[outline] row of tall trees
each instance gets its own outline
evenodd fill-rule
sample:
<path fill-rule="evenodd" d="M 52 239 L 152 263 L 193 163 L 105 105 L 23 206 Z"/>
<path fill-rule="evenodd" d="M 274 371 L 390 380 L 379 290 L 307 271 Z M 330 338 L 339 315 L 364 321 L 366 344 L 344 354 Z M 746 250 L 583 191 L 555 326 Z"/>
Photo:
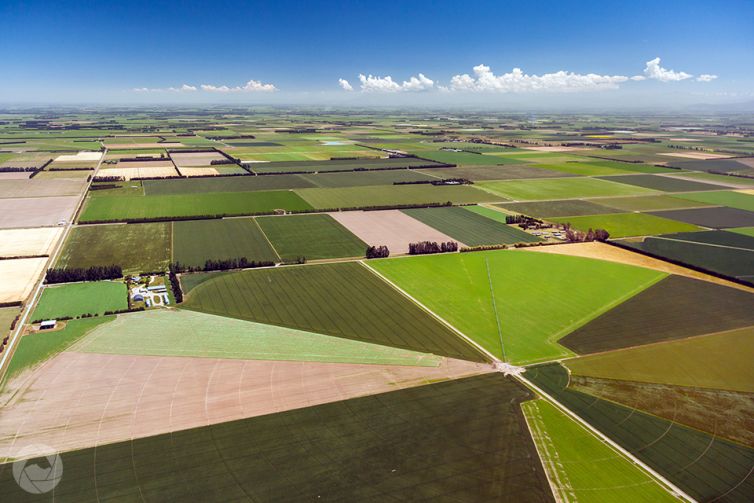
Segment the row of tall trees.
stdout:
<path fill-rule="evenodd" d="M 390 253 L 388 247 L 384 245 L 378 246 L 369 246 L 366 251 L 366 259 L 379 258 L 385 258 L 389 257 Z"/>
<path fill-rule="evenodd" d="M 430 254 L 452 252 L 458 251 L 458 243 L 453 241 L 440 243 L 427 241 L 421 241 L 423 242 L 411 243 L 409 245 L 409 254 L 412 255 Z"/>
<path fill-rule="evenodd" d="M 123 274 L 121 266 L 117 265 L 111 265 L 107 266 L 94 266 L 87 268 L 51 268 L 46 271 L 45 283 L 49 284 L 84 281 L 96 281 L 122 278 Z"/>

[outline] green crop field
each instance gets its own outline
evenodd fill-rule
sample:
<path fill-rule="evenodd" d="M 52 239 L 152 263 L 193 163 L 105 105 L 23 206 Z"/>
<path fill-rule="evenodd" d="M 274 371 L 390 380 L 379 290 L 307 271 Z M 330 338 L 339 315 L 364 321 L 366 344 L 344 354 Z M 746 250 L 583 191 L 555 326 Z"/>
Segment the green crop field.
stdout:
<path fill-rule="evenodd" d="M 744 228 L 730 229 L 730 232 L 732 232 L 740 234 L 751 237 L 754 237 L 754 227 L 748 227 Z"/>
<path fill-rule="evenodd" d="M 593 377 L 675 385 L 680 386 L 709 388 L 754 393 L 754 377 L 749 370 L 754 357 L 754 326 L 715 334 L 705 335 L 662 343 L 641 346 L 568 360 L 565 364 L 575 374 Z"/>
<path fill-rule="evenodd" d="M 220 219 L 185 221 L 179 221 L 172 223 L 173 233 L 173 261 L 190 266 L 203 266 L 207 260 L 219 260 L 245 257 L 250 261 L 279 261 L 279 257 L 253 218 L 232 218 L 228 219 Z"/>
<path fill-rule="evenodd" d="M 414 152 L 424 158 L 443 163 L 461 165 L 489 165 L 501 163 L 503 162 L 497 158 L 481 154 L 469 152 L 437 151 L 429 151 L 424 150 Z"/>
<path fill-rule="evenodd" d="M 543 179 L 533 180 L 518 180 L 483 182 L 479 182 L 478 186 L 497 194 L 513 200 L 534 200 L 567 199 L 598 197 L 641 195 L 651 194 L 656 192 L 649 189 L 593 178 L 582 177 L 574 178 Z"/>
<path fill-rule="evenodd" d="M 590 229 L 606 229 L 612 238 L 653 235 L 681 232 L 689 232 L 701 229 L 695 225 L 641 213 L 619 213 L 615 214 L 550 218 L 553 222 L 564 223 L 570 223 L 575 229 L 586 231 Z"/>
<path fill-rule="evenodd" d="M 664 277 L 663 273 L 635 267 L 589 259 L 525 251 L 513 250 L 454 254 L 394 259 L 369 262 L 370 265 L 493 354 L 502 357 L 501 336 L 507 361 L 519 364 L 563 357 L 571 354 L 566 348 L 557 344 L 558 339 L 636 294 Z"/>
<path fill-rule="evenodd" d="M 566 369 L 558 363 L 529 367 L 524 376 L 566 407 L 578 415 L 698 501 L 712 501 L 724 497 L 730 501 L 746 501 L 754 489 L 754 480 L 750 476 L 751 468 L 754 464 L 754 450 L 714 436 L 640 411 L 633 407 L 627 407 L 567 388 L 569 377 Z"/>
<path fill-rule="evenodd" d="M 500 204 L 498 206 L 506 210 L 530 216 L 539 217 L 558 217 L 608 214 L 618 212 L 616 210 L 595 202 L 573 199 L 572 200 L 550 201 Z"/>
<path fill-rule="evenodd" d="M 55 267 L 80 268 L 117 264 L 123 268 L 124 273 L 154 272 L 168 269 L 171 253 L 171 231 L 169 223 L 149 223 L 145 224 L 74 226 Z"/>
<path fill-rule="evenodd" d="M 128 309 L 127 290 L 125 283 L 112 281 L 98 281 L 50 286 L 46 287 L 32 316 L 32 320 L 45 320 L 66 317 L 76 317 L 84 314 L 101 315 L 108 311 Z"/>
<path fill-rule="evenodd" d="M 521 242 L 535 242 L 540 240 L 534 236 L 514 227 L 488 217 L 460 207 L 445 207 L 441 208 L 423 208 L 403 210 L 408 215 L 469 246 L 500 244 L 511 244 Z"/>
<path fill-rule="evenodd" d="M 304 210 L 313 208 L 292 191 L 258 191 L 254 192 L 239 192 L 184 194 L 157 196 L 90 197 L 80 218 L 81 222 L 104 221 L 121 221 L 135 219 L 181 217 L 211 215 L 249 215 L 259 213 L 268 213 L 277 209 L 294 210 Z"/>
<path fill-rule="evenodd" d="M 580 354 L 606 351 L 656 342 L 674 340 L 708 333 L 741 328 L 754 325 L 754 293 L 704 281 L 678 276 L 668 276 L 663 280 L 596 319 L 572 332 L 560 340 L 561 344 Z"/>
<path fill-rule="evenodd" d="M 281 326 L 417 351 L 478 361 L 484 360 L 482 355 L 469 344 L 411 302 L 359 263 L 347 263 L 299 266 L 276 269 L 253 270 L 222 275 L 203 282 L 191 290 L 184 304 L 186 308 L 203 312 Z"/>
<path fill-rule="evenodd" d="M 693 201 L 717 205 L 726 206 L 743 210 L 754 211 L 754 195 L 731 191 L 718 191 L 714 192 L 709 192 L 694 194 L 684 194 L 679 197 Z"/>
<path fill-rule="evenodd" d="M 671 177 L 646 174 L 640 174 L 636 175 L 629 175 L 606 177 L 602 179 L 666 192 L 680 192 L 703 191 L 713 190 L 721 188 L 720 186 L 697 181 L 687 180 Z"/>
<path fill-rule="evenodd" d="M 327 214 L 308 215 L 260 217 L 255 219 L 283 260 L 294 260 L 300 257 L 304 257 L 308 260 L 347 257 L 363 257 L 368 245 Z"/>
<path fill-rule="evenodd" d="M 427 495 L 457 495 L 466 501 L 522 501 L 544 503 L 552 501 L 552 495 L 532 441 L 526 430 L 519 403 L 532 395 L 525 388 L 499 374 L 488 374 L 234 421 L 104 445 L 61 454 L 65 472 L 55 491 L 55 501 L 89 501 L 110 499 L 193 501 L 312 501 L 323 498 L 344 501 L 390 501 L 427 499 Z M 0 492 L 10 501 L 32 501 L 38 497 L 23 491 L 15 481 L 10 464 L 0 465 Z M 41 459 L 31 462 L 44 466 Z"/>
<path fill-rule="evenodd" d="M 585 176 L 620 174 L 626 173 L 626 171 L 610 165 L 603 165 L 599 163 L 582 162 L 570 161 L 571 162 L 553 163 L 539 163 L 535 165 L 545 169 L 576 175 Z"/>
<path fill-rule="evenodd" d="M 147 196 L 153 196 L 183 194 L 198 194 L 218 192 L 238 192 L 291 189 L 316 186 L 297 175 L 281 175 L 279 176 L 244 176 L 222 177 L 192 178 L 149 180 L 143 180 L 144 191 Z"/>
<path fill-rule="evenodd" d="M 76 345 L 76 351 L 116 354 L 269 360 L 397 365 L 438 366 L 442 358 L 433 355 L 275 326 L 184 310 L 155 310 L 142 313 L 122 315 L 102 329 L 95 329 Z"/>
<path fill-rule="evenodd" d="M 355 172 L 339 172 L 297 175 L 303 180 L 307 182 L 309 187 L 331 188 L 382 185 L 388 185 L 398 182 L 429 181 L 437 179 L 435 177 L 414 170 L 404 169 L 395 169 L 393 170 L 359 171 Z"/>
<path fill-rule="evenodd" d="M 679 197 L 664 195 L 658 195 L 654 196 L 640 196 L 598 199 L 592 202 L 625 212 L 638 211 L 651 211 L 669 209 L 679 209 L 703 206 L 709 206 L 705 203 L 695 202 L 683 199 Z M 561 215 L 552 215 L 556 217 Z"/>
<path fill-rule="evenodd" d="M 420 185 L 394 185 L 359 187 L 343 188 L 323 188 L 297 189 L 296 193 L 315 208 L 322 209 L 349 208 L 376 206 L 403 205 L 453 202 L 454 203 L 467 203 L 503 201 L 505 199 L 467 185 L 457 186 L 436 186 L 424 184 Z"/>
<path fill-rule="evenodd" d="M 754 276 L 754 244 L 751 239 L 743 243 L 728 239 L 722 240 L 718 236 L 702 237 L 695 237 L 704 234 L 716 233 L 736 236 L 736 233 L 724 231 L 706 231 L 702 233 L 682 233 L 656 237 L 645 238 L 643 242 L 625 242 L 626 245 L 657 256 L 736 278 L 751 283 Z M 748 238 L 748 236 L 738 234 L 739 237 Z"/>
<path fill-rule="evenodd" d="M 0 337 L 4 337 L 10 330 L 11 324 L 20 311 L 18 307 L 8 307 L 4 308 L 0 308 Z"/>
<path fill-rule="evenodd" d="M 114 320 L 113 316 L 77 319 L 64 321 L 65 327 L 59 330 L 38 332 L 27 335 L 22 338 L 9 365 L 4 377 L 4 382 L 23 371 L 40 363 L 65 350 L 95 327 L 102 324 Z"/>
<path fill-rule="evenodd" d="M 558 178 L 565 177 L 570 175 L 555 171 L 540 168 L 535 165 L 526 164 L 522 161 L 516 162 L 505 160 L 506 163 L 492 166 L 487 166 L 479 165 L 450 168 L 418 170 L 438 178 L 463 178 L 476 181 L 483 180 L 496 180 L 542 178 Z"/>
<path fill-rule="evenodd" d="M 593 502 L 658 501 L 674 501 L 676 500 L 645 472 L 545 400 L 540 399 L 523 403 L 522 408 L 532 431 L 540 455 L 546 468 L 550 471 L 550 479 L 555 485 L 554 489 L 563 501 Z"/>

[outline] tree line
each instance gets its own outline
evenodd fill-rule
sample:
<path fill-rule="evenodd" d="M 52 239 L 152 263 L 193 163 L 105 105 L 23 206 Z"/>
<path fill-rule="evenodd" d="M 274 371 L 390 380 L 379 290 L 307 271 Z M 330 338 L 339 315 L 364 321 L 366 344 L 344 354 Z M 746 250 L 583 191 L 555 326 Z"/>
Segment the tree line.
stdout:
<path fill-rule="evenodd" d="M 388 247 L 384 245 L 378 246 L 369 246 L 366 250 L 366 255 L 365 253 L 367 259 L 378 258 L 385 258 L 389 257 L 390 253 Z"/>
<path fill-rule="evenodd" d="M 177 262 L 170 264 L 170 269 L 174 274 L 186 272 L 193 272 L 212 271 L 238 269 L 265 267 L 275 266 L 274 261 L 261 261 L 253 260 L 249 261 L 246 257 L 244 257 L 219 260 L 207 259 L 203 266 L 194 266 L 183 264 Z"/>
<path fill-rule="evenodd" d="M 411 243 L 409 245 L 409 255 L 416 255 L 442 253 L 453 252 L 458 251 L 458 243 L 453 241 L 439 243 L 427 241 L 421 241 L 423 242 Z"/>
<path fill-rule="evenodd" d="M 51 268 L 46 271 L 45 283 L 49 284 L 86 281 L 96 281 L 122 278 L 123 274 L 121 266 L 117 265 L 111 265 L 107 266 L 94 266 L 87 268 Z"/>

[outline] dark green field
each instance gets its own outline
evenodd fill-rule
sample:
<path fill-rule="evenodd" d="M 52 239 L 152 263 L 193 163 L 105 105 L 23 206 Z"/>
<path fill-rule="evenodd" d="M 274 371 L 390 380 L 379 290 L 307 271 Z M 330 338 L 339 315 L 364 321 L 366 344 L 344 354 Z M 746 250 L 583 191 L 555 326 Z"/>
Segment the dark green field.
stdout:
<path fill-rule="evenodd" d="M 408 215 L 469 246 L 500 244 L 511 244 L 521 242 L 537 242 L 538 238 L 521 230 L 465 209 L 460 207 L 445 207 L 443 208 L 426 208 L 403 210 Z"/>
<path fill-rule="evenodd" d="M 309 161 L 288 161 L 252 164 L 251 169 L 258 173 L 306 173 L 344 171 L 351 171 L 361 169 L 386 169 L 420 167 L 430 167 L 439 164 L 430 160 L 407 157 L 405 158 L 378 158 L 351 160 Z"/>
<path fill-rule="evenodd" d="M 395 182 L 429 181 L 437 179 L 434 177 L 414 170 L 404 169 L 393 169 L 387 170 L 323 173 L 315 174 L 297 175 L 308 183 L 310 187 L 350 187 L 380 185 L 389 185 Z"/>
<path fill-rule="evenodd" d="M 742 236 L 726 231 L 708 231 L 704 232 L 681 233 L 655 237 L 648 237 L 642 242 L 623 242 L 626 246 L 646 252 L 658 257 L 667 259 L 739 279 L 754 284 L 754 239 L 747 236 Z"/>
<path fill-rule="evenodd" d="M 459 203 L 493 202 L 506 201 L 504 197 L 491 194 L 468 185 L 445 185 L 413 184 L 411 185 L 386 185 L 362 187 L 322 188 L 296 189 L 296 193 L 315 208 L 320 209 L 351 208 L 375 206 L 416 205 L 451 202 Z"/>
<path fill-rule="evenodd" d="M 284 268 L 245 271 L 223 275 L 204 282 L 192 289 L 184 304 L 185 308 L 204 312 L 304 330 L 452 357 L 480 361 L 485 360 L 477 350 L 360 264 L 351 262 L 335 264 L 296 266 Z"/>
<path fill-rule="evenodd" d="M 754 450 L 679 424 L 579 392 L 567 389 L 569 377 L 566 369 L 557 363 L 528 368 L 525 377 L 531 381 L 666 478 L 700 501 L 714 501 L 720 498 L 724 501 L 741 502 L 749 501 L 754 491 L 754 477 L 751 470 L 754 465 Z"/>
<path fill-rule="evenodd" d="M 167 270 L 171 255 L 171 232 L 169 223 L 147 223 L 141 224 L 78 226 L 73 228 L 56 265 L 57 267 L 80 268 L 116 264 L 121 266 L 126 274 Z"/>
<path fill-rule="evenodd" d="M 162 218 L 213 215 L 250 215 L 258 213 L 269 213 L 277 209 L 292 210 L 304 210 L 313 208 L 294 191 L 275 191 L 237 192 L 189 194 L 178 194 L 159 196 L 140 196 L 90 197 L 80 218 L 81 222 L 102 221 L 121 221 L 151 218 Z"/>
<path fill-rule="evenodd" d="M 580 354 L 592 353 L 693 336 L 754 325 L 754 294 L 712 283 L 679 276 L 669 276 L 661 281 L 559 340 L 560 344 Z"/>
<path fill-rule="evenodd" d="M 519 203 L 499 204 L 500 207 L 510 211 L 536 217 L 564 217 L 573 216 L 596 215 L 614 213 L 619 213 L 619 211 L 602 205 L 595 202 L 580 200 L 563 200 L 559 201 L 550 201 Z"/>
<path fill-rule="evenodd" d="M 549 486 L 520 409 L 520 403 L 533 397 L 525 388 L 499 374 L 490 374 L 311 407 L 108 445 L 63 454 L 64 475 L 54 494 L 55 501 L 68 502 L 126 500 L 155 501 L 407 501 L 502 501 L 553 502 Z M 40 497 L 23 492 L 13 479 L 10 464 L 0 465 L 0 491 L 8 501 L 40 501 Z M 52 493 L 41 499 L 52 500 Z"/>
<path fill-rule="evenodd" d="M 680 209 L 676 210 L 651 212 L 653 214 L 665 218 L 716 229 L 725 228 L 754 226 L 754 212 L 738 209 L 726 207 L 712 207 L 710 208 Z"/>
<path fill-rule="evenodd" d="M 173 223 L 173 261 L 190 266 L 203 266 L 207 260 L 219 260 L 245 257 L 250 261 L 278 261 L 279 257 L 253 218 L 231 218 L 225 219 L 178 221 Z"/>
<path fill-rule="evenodd" d="M 684 192 L 714 190 L 719 190 L 722 186 L 688 180 L 647 174 L 639 174 L 637 175 L 631 175 L 611 176 L 599 177 L 606 180 L 633 185 L 646 188 L 658 190 L 665 192 Z"/>
<path fill-rule="evenodd" d="M 360 257 L 364 256 L 367 244 L 362 241 L 330 216 L 326 214 L 262 217 L 256 218 L 257 222 L 283 260 L 294 260 L 300 257 L 304 257 L 308 260 L 347 257 Z"/>
<path fill-rule="evenodd" d="M 143 180 L 144 191 L 147 196 L 153 196 L 179 194 L 199 194 L 217 192 L 238 192 L 268 190 L 276 190 L 311 187 L 316 186 L 297 175 L 281 175 L 277 176 L 244 176 L 170 179 L 156 180 Z"/>
<path fill-rule="evenodd" d="M 443 178 L 464 178 L 470 180 L 494 180 L 517 179 L 540 178 L 556 178 L 572 176 L 572 175 L 533 166 L 520 161 L 516 163 L 506 160 L 505 164 L 489 166 L 467 166 L 452 168 L 448 168 L 425 170 L 419 170 L 425 173 Z"/>

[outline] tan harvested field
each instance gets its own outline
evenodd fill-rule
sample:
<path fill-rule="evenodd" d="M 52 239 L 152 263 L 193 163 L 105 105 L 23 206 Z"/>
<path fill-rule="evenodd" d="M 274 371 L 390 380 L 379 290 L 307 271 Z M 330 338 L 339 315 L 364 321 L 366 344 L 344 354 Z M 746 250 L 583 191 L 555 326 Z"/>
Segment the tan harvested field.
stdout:
<path fill-rule="evenodd" d="M 189 177 L 204 176 L 215 176 L 220 174 L 218 170 L 212 167 L 179 167 L 178 172 L 183 176 Z"/>
<path fill-rule="evenodd" d="M 17 229 L 8 229 L 0 230 L 0 257 L 18 257 L 40 255 L 45 255 L 49 254 L 63 231 L 63 227 L 43 227 L 41 228 Z"/>
<path fill-rule="evenodd" d="M 20 171 L 18 172 L 0 172 L 0 181 L 5 180 L 11 180 L 28 179 L 32 172 L 27 172 Z"/>
<path fill-rule="evenodd" d="M 748 158 L 741 158 L 735 159 L 737 163 L 738 162 L 744 164 L 747 166 L 754 168 L 754 157 L 750 157 Z"/>
<path fill-rule="evenodd" d="M 741 189 L 743 190 L 739 190 L 735 191 L 737 192 L 749 195 L 754 195 L 754 189 Z"/>
<path fill-rule="evenodd" d="M 593 147 L 578 147 L 556 146 L 535 146 L 533 147 L 521 147 L 525 150 L 537 151 L 542 152 L 567 152 L 576 151 L 593 150 Z"/>
<path fill-rule="evenodd" d="M 0 458 L 7 457 L 28 444 L 41 443 L 63 451 L 137 438 L 305 407 L 426 384 L 446 379 L 478 374 L 491 371 L 487 365 L 449 359 L 437 367 L 421 367 L 218 359 L 204 358 L 134 356 L 81 353 L 71 351 L 61 353 L 43 365 L 9 381 L 1 401 L 3 413 L 0 417 Z"/>
<path fill-rule="evenodd" d="M 359 211 L 337 212 L 329 213 L 332 217 L 363 241 L 372 246 L 386 245 L 392 254 L 400 254 L 407 253 L 409 244 L 422 241 L 444 242 L 456 240 L 417 220 L 397 210 L 385 210 L 383 211 Z M 459 246 L 465 246 L 464 244 L 459 242 Z"/>
<path fill-rule="evenodd" d="M 10 198 L 0 199 L 0 229 L 7 228 L 55 226 L 62 220 L 69 220 L 72 216 L 78 201 L 78 196 L 66 196 L 62 197 L 26 198 Z"/>
<path fill-rule="evenodd" d="M 722 159 L 731 157 L 730 155 L 718 154 L 711 153 L 705 152 L 700 152 L 690 151 L 688 152 L 659 153 L 659 155 L 674 157 L 685 158 L 699 160 Z"/>
<path fill-rule="evenodd" d="M 588 242 L 524 248 L 525 250 L 546 253 L 550 253 L 596 259 L 632 265 L 710 282 L 746 291 L 754 291 L 754 288 L 749 287 L 689 269 L 610 245 L 598 242 Z"/>
<path fill-rule="evenodd" d="M 85 179 L 93 173 L 93 169 L 85 170 L 49 170 L 45 170 L 40 172 L 33 178 L 37 180 L 69 178 L 72 179 Z"/>
<path fill-rule="evenodd" d="M 80 194 L 84 189 L 86 182 L 81 179 L 37 179 L 36 178 L 23 180 L 14 179 L 6 180 L 0 180 L 0 198 L 39 198 L 53 196 L 70 196 Z"/>
<path fill-rule="evenodd" d="M 9 160 L 0 164 L 0 167 L 12 167 L 33 168 L 37 168 L 43 165 L 47 160 L 47 159 L 43 160 L 24 160 L 26 161 Z"/>
<path fill-rule="evenodd" d="M 122 150 L 127 149 L 144 149 L 167 148 L 177 148 L 184 147 L 183 143 L 173 142 L 166 142 L 162 143 L 111 143 L 107 144 L 108 149 Z"/>
<path fill-rule="evenodd" d="M 48 258 L 27 258 L 25 259 L 20 259 L 0 260 L 0 303 L 21 301 L 27 297 L 31 291 L 37 278 L 41 275 Z"/>
<path fill-rule="evenodd" d="M 115 169 L 140 168 L 173 168 L 173 163 L 169 160 L 156 160 L 152 161 L 148 160 L 144 160 L 142 161 L 128 161 L 126 162 L 120 161 L 116 164 Z"/>
<path fill-rule="evenodd" d="M 116 168 L 100 169 L 97 174 L 97 178 L 102 177 L 111 176 L 124 177 L 127 181 L 134 178 L 153 177 L 178 177 L 179 175 L 171 162 L 169 167 L 162 167 L 156 168 L 152 167 L 142 168 L 137 167 L 123 168 Z M 135 164 L 142 164 L 140 163 L 132 163 Z"/>
<path fill-rule="evenodd" d="M 55 159 L 55 162 L 82 162 L 91 161 L 98 162 L 102 156 L 102 152 L 85 152 L 83 151 L 76 154 L 69 154 L 57 156 Z"/>
<path fill-rule="evenodd" d="M 171 157 L 175 163 L 179 168 L 184 167 L 194 167 L 209 166 L 213 160 L 225 160 L 226 158 L 222 154 L 215 152 L 191 152 L 189 153 L 170 153 Z"/>

